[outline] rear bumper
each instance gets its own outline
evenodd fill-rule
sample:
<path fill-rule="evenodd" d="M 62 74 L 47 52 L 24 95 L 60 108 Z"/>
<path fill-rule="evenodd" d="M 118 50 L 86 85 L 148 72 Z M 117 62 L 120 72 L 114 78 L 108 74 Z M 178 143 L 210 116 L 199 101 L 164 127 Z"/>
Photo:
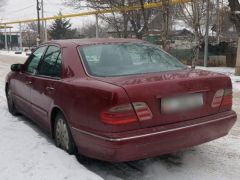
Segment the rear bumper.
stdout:
<path fill-rule="evenodd" d="M 71 128 L 75 142 L 80 152 L 86 156 L 106 161 L 117 162 L 121 162 L 142 159 L 157 156 L 164 154 L 173 152 L 210 141 L 226 135 L 235 123 L 237 117 L 235 111 L 230 111 L 205 117 L 184 122 L 181 122 L 168 125 L 136 130 L 134 131 L 119 133 L 113 133 L 110 135 L 100 135 L 78 129 Z"/>

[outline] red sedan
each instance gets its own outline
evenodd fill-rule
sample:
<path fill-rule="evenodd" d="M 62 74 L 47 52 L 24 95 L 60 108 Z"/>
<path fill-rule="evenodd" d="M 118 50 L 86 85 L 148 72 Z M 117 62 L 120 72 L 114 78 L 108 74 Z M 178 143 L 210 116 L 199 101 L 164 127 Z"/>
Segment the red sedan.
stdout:
<path fill-rule="evenodd" d="M 226 135 L 235 123 L 237 114 L 232 110 L 232 87 L 230 78 L 224 75 L 208 71 L 189 69 L 173 57 L 155 46 L 139 40 L 123 39 L 87 39 L 85 40 L 70 40 L 54 41 L 43 44 L 34 51 L 24 64 L 15 64 L 11 66 L 11 70 L 6 79 L 6 93 L 9 111 L 14 115 L 20 113 L 32 119 L 46 130 L 55 139 L 56 145 L 71 154 L 78 152 L 86 156 L 102 160 L 114 162 L 121 162 L 157 156 L 201 144 Z"/>

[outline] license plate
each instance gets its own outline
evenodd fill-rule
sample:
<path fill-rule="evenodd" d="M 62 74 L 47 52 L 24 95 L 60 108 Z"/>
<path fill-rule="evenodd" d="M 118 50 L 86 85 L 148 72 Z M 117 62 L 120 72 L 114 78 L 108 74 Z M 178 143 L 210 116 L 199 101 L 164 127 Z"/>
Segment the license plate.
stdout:
<path fill-rule="evenodd" d="M 203 106 L 203 94 L 201 93 L 195 93 L 193 94 L 183 95 L 175 97 L 166 98 L 162 98 L 161 101 L 161 111 L 164 113 L 170 113 L 187 111 L 195 109 L 200 107 Z"/>

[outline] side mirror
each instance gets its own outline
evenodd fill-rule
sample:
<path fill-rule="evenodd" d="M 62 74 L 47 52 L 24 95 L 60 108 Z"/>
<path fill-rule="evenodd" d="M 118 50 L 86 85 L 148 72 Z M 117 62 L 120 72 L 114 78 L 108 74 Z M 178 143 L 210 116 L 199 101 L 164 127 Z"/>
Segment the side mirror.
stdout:
<path fill-rule="evenodd" d="M 16 72 L 20 72 L 23 66 L 22 64 L 12 64 L 11 67 L 11 71 Z"/>

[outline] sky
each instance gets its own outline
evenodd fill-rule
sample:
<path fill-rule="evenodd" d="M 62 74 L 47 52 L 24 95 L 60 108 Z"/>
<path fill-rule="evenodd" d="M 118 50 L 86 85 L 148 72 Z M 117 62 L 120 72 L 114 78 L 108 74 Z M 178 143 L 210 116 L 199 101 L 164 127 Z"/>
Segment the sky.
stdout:
<path fill-rule="evenodd" d="M 3 5 L 0 11 L 0 21 L 3 22 L 9 21 L 16 20 L 28 19 L 37 18 L 36 5 L 36 0 L 5 0 L 5 4 L 4 2 Z M 44 11 L 45 17 L 57 15 L 60 10 L 63 14 L 67 14 L 76 13 L 82 11 L 87 11 L 83 9 L 82 10 L 71 8 L 73 7 L 71 7 L 65 5 L 63 0 L 44 0 Z M 84 17 L 72 18 L 71 21 L 73 25 L 73 27 L 81 27 L 93 21 L 95 17 L 89 16 L 88 17 Z M 4 0 L 1 0 L 0 1 L 4 1 Z M 47 23 L 50 24 L 51 22 Z M 15 27 L 17 27 L 16 24 Z M 18 28 L 13 28 L 16 29 Z"/>

